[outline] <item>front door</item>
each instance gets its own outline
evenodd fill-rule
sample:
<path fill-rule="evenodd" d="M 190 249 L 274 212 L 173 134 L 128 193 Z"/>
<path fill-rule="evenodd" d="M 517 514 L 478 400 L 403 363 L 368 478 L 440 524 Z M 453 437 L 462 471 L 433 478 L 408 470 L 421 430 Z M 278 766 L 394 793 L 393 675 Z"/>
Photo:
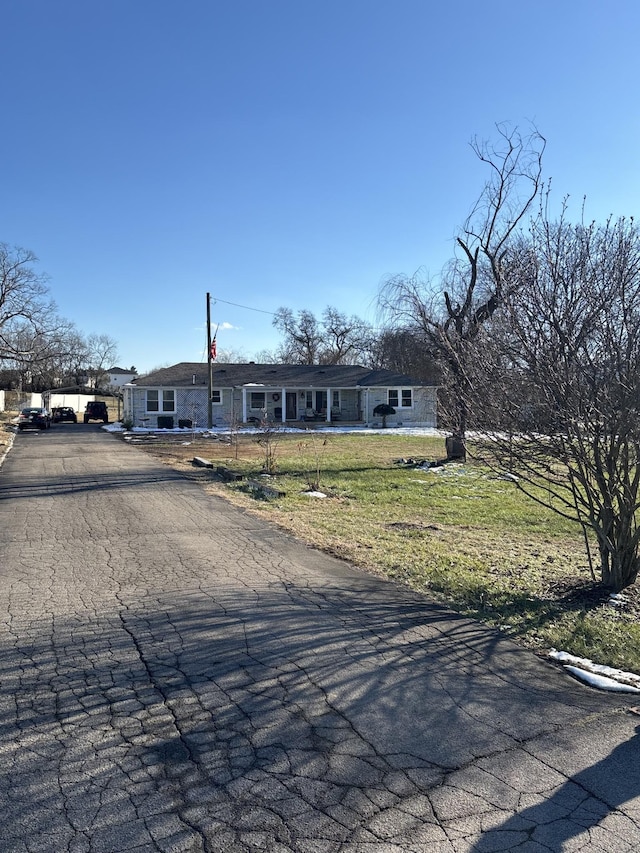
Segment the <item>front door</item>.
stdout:
<path fill-rule="evenodd" d="M 297 420 L 297 396 L 296 392 L 286 392 L 286 405 L 285 416 L 286 420 Z"/>

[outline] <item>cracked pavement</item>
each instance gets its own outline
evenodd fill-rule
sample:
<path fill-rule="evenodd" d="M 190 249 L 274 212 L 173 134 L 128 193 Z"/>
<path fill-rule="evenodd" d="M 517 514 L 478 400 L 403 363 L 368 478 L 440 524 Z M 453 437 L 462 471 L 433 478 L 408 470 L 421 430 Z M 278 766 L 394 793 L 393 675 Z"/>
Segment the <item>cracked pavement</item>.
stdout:
<path fill-rule="evenodd" d="M 198 485 L 96 427 L 60 425 L 50 431 L 19 434 L 0 469 L 0 849 L 5 853 L 198 853 L 260 851 L 272 853 L 456 853 L 640 850 L 640 749 L 633 697 L 595 692 L 497 634 L 406 589 L 365 574 L 310 548 L 204 491 Z"/>

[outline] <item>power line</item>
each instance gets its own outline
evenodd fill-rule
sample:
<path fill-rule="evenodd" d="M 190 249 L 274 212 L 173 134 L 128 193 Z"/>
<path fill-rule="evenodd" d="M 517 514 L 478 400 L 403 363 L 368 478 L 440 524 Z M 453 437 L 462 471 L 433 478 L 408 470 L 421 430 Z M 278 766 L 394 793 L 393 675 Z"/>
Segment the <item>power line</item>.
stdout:
<path fill-rule="evenodd" d="M 243 305 L 236 303 L 220 299 L 216 297 L 212 297 L 212 302 L 214 303 L 218 302 L 236 307 L 239 307 L 244 309 L 267 314 L 271 316 L 276 316 L 276 313 L 248 306 Z"/>
<path fill-rule="evenodd" d="M 220 302 L 220 303 L 260 313 L 266 314 L 270 316 L 277 316 L 278 313 L 236 303 L 221 299 L 217 297 L 211 296 L 211 302 L 214 303 Z M 386 331 L 385 327 L 373 327 L 372 325 L 371 330 L 374 332 L 381 332 Z"/>

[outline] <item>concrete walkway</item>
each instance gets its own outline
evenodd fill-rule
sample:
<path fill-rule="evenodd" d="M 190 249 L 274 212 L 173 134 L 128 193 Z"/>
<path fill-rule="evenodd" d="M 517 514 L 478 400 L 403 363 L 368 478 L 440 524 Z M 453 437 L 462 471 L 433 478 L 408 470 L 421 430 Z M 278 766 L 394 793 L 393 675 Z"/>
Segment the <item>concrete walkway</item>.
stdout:
<path fill-rule="evenodd" d="M 627 711 L 638 698 L 595 692 L 496 634 L 401 588 L 378 580 L 301 545 L 254 518 L 202 492 L 199 486 L 93 426 L 59 425 L 49 431 L 20 434 L 0 469 L 0 850 L 4 853 L 137 853 L 202 851 L 290 853 L 454 853 L 640 850 L 640 719 Z"/>

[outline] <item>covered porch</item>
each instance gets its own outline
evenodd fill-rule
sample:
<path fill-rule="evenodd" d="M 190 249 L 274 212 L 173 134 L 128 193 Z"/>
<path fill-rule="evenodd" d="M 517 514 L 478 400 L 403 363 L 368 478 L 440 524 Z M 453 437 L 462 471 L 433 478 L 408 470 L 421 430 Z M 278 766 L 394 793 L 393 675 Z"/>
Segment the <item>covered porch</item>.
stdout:
<path fill-rule="evenodd" d="M 360 393 L 357 389 L 313 388 L 266 387 L 262 385 L 246 384 L 241 387 L 241 409 L 243 422 L 252 422 L 266 420 L 291 425 L 297 423 L 303 424 L 323 422 L 328 423 L 349 421 L 358 423 L 362 421 L 362 413 L 360 405 Z"/>

